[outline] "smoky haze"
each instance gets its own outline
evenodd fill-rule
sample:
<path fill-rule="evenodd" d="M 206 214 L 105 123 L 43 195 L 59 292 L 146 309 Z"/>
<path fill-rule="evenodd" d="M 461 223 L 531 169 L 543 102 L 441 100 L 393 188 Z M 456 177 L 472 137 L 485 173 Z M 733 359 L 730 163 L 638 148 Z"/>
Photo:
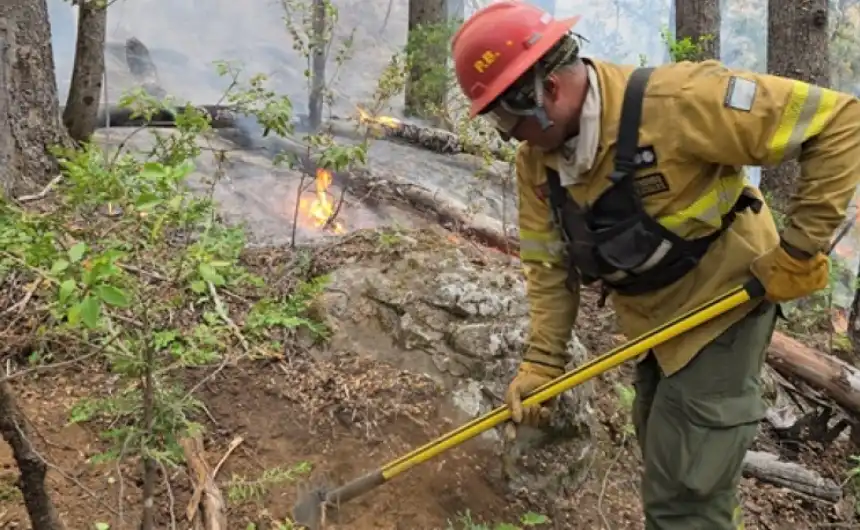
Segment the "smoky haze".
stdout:
<path fill-rule="evenodd" d="M 284 21 L 284 4 L 279 0 L 115 0 L 109 8 L 107 30 L 107 99 L 114 104 L 123 92 L 139 83 L 129 75 L 125 57 L 125 41 L 133 36 L 145 44 L 159 73 L 154 83 L 173 96 L 198 104 L 215 103 L 222 95 L 229 81 L 217 75 L 213 61 L 241 62 L 246 75 L 266 74 L 274 91 L 290 96 L 297 114 L 307 113 L 307 90 L 304 75 L 305 61 L 294 49 Z M 587 39 L 583 51 L 590 56 L 632 64 L 662 64 L 669 59 L 660 31 L 675 26 L 672 0 L 618 0 L 599 2 L 580 0 L 534 0 L 535 4 L 552 11 L 558 17 L 583 15 L 575 30 Z M 336 0 L 340 15 L 334 38 L 341 43 L 355 28 L 352 58 L 340 69 L 333 87 L 336 96 L 333 113 L 354 114 L 355 104 L 370 99 L 377 80 L 391 56 L 406 43 L 408 0 L 355 0 Z M 377 141 L 371 151 L 372 161 L 430 188 L 444 191 L 466 205 L 479 201 L 484 211 L 500 219 L 505 201 L 500 191 L 484 193 L 478 198 L 468 187 L 470 173 L 452 166 L 441 157 Z M 764 71 L 766 52 L 766 0 L 726 0 L 722 1 L 721 59 L 731 66 Z M 66 0 L 48 0 L 60 101 L 66 99 L 74 58 L 77 10 Z M 449 13 L 459 17 L 470 14 L 487 0 L 449 0 Z M 854 229 L 845 242 L 850 269 L 856 271 L 858 230 Z M 275 184 L 248 176 L 244 182 L 247 194 Z M 286 231 L 282 219 L 252 219 L 252 223 L 273 225 L 272 231 Z M 251 144 L 259 144 L 258 129 L 254 123 L 244 123 Z M 401 117 L 403 97 L 399 97 L 386 113 Z M 226 194 L 220 199 L 239 212 L 246 208 L 237 198 L 234 205 Z M 759 182 L 759 168 L 749 168 L 752 181 Z M 842 291 L 843 305 L 851 291 L 846 286 Z M 329 76 L 335 70 L 330 57 Z M 290 209 L 278 205 L 279 212 Z"/>
<path fill-rule="evenodd" d="M 216 74 L 213 61 L 240 61 L 248 74 L 266 73 L 274 89 L 292 97 L 298 112 L 305 112 L 307 93 L 304 76 L 305 62 L 294 50 L 284 22 L 284 7 L 281 0 L 115 0 L 108 9 L 107 42 L 122 45 L 129 37 L 136 37 L 148 47 L 159 72 L 161 86 L 172 95 L 201 104 L 217 101 L 228 82 Z M 533 0 L 535 4 L 552 11 L 559 17 L 583 15 L 576 30 L 586 38 L 585 51 L 588 55 L 625 63 L 638 63 L 642 57 L 650 64 L 664 63 L 668 58 L 660 33 L 662 28 L 673 26 L 672 1 L 666 0 L 593 2 L 582 0 Z M 340 15 L 335 37 L 341 40 L 355 27 L 354 58 L 341 69 L 335 88 L 340 96 L 336 110 L 352 109 L 351 101 L 362 101 L 372 94 L 378 76 L 392 54 L 406 42 L 408 0 L 392 0 L 389 13 L 389 0 L 337 0 Z M 765 2 L 723 1 L 722 51 L 724 60 L 732 66 L 762 69 L 766 31 Z M 53 45 L 60 98 L 64 100 L 68 90 L 75 50 L 76 10 L 67 0 L 48 0 Z M 121 70 L 109 70 L 120 65 L 108 47 L 108 99 L 114 103 L 127 85 L 128 80 Z M 450 0 L 449 11 L 455 16 L 471 13 L 487 0 Z"/>

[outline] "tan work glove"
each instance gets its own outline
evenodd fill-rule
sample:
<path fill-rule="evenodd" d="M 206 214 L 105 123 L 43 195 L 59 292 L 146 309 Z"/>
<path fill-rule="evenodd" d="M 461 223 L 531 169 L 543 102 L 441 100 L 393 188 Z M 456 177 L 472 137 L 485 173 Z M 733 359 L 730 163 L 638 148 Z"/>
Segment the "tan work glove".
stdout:
<path fill-rule="evenodd" d="M 511 418 L 514 423 L 526 425 L 537 428 L 546 423 L 549 418 L 550 410 L 544 404 L 523 408 L 522 399 L 534 390 L 564 373 L 562 369 L 545 365 L 524 361 L 520 364 L 517 374 L 511 382 L 505 394 L 505 402 L 511 410 Z"/>
<path fill-rule="evenodd" d="M 822 253 L 811 255 L 782 242 L 781 244 L 754 260 L 751 265 L 751 271 L 761 282 L 765 289 L 767 300 L 777 303 L 785 302 L 810 295 L 826 287 L 829 281 L 829 257 Z"/>

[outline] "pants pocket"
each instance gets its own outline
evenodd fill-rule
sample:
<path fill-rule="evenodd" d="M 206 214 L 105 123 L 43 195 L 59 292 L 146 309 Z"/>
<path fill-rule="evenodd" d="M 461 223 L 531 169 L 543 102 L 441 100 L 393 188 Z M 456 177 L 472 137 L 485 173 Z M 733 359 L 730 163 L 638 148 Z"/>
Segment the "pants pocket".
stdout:
<path fill-rule="evenodd" d="M 682 437 L 687 465 L 678 478 L 696 497 L 706 497 L 734 489 L 740 479 L 743 457 L 755 438 L 760 420 L 765 416 L 765 405 L 759 393 L 752 390 L 737 396 L 683 396 L 679 404 L 685 418 L 687 433 Z"/>

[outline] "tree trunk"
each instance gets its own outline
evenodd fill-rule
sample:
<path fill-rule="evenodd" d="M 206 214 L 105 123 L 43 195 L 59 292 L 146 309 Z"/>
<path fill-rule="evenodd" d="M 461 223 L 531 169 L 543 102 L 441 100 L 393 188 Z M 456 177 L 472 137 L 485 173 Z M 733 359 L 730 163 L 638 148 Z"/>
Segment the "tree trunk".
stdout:
<path fill-rule="evenodd" d="M 827 0 L 769 0 L 768 9 L 768 38 L 767 69 L 769 73 L 804 81 L 822 86 L 829 86 L 830 76 L 829 68 L 828 7 Z M 789 198 L 796 188 L 796 181 L 799 174 L 799 164 L 794 160 L 784 162 L 775 168 L 770 168 L 762 172 L 761 188 L 769 197 L 772 206 L 778 211 L 784 211 Z"/>
<path fill-rule="evenodd" d="M 46 0 L 3 0 L 0 4 L 0 102 L 0 182 L 5 193 L 12 196 L 33 192 L 45 186 L 58 173 L 58 165 L 48 150 L 57 145 L 69 146 L 70 142 L 60 120 Z"/>
<path fill-rule="evenodd" d="M 11 448 L 20 473 L 18 482 L 33 530 L 61 530 L 65 528 L 59 518 L 45 484 L 47 465 L 33 449 L 25 425 L 23 416 L 17 406 L 11 389 L 6 381 L 0 380 L 0 433 Z"/>
<path fill-rule="evenodd" d="M 450 76 L 448 65 L 448 44 L 451 36 L 447 30 L 447 8 L 445 0 L 409 0 L 407 51 L 410 63 L 410 69 L 405 89 L 405 111 L 407 115 L 428 118 L 440 116 L 444 110 L 448 83 Z"/>
<path fill-rule="evenodd" d="M 675 40 L 681 40 L 688 37 L 693 44 L 698 46 L 701 50 L 693 57 L 686 57 L 686 59 L 693 60 L 720 59 L 720 4 L 719 0 L 675 0 Z"/>
<path fill-rule="evenodd" d="M 76 51 L 71 84 L 62 120 L 72 139 L 78 142 L 87 141 L 96 129 L 98 112 L 105 68 L 105 48 L 107 9 L 105 0 L 74 0 L 79 9 Z"/>
<path fill-rule="evenodd" d="M 326 79 L 325 81 L 326 69 L 328 35 L 326 9 L 327 0 L 313 0 L 312 9 L 312 45 L 310 50 L 311 56 L 311 86 L 309 96 L 309 125 L 313 131 L 317 131 L 322 123 L 322 116 Z"/>

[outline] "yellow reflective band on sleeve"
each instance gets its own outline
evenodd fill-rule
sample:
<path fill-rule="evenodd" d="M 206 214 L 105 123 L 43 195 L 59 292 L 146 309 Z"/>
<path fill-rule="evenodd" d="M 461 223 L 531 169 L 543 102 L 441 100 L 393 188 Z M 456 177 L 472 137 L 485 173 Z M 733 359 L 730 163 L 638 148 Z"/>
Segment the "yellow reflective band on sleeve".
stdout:
<path fill-rule="evenodd" d="M 778 126 L 768 144 L 768 161 L 774 164 L 781 162 L 787 158 L 792 158 L 798 154 L 801 144 L 820 133 L 832 116 L 839 95 L 831 90 L 795 80 L 792 84 L 792 91 Z"/>
<path fill-rule="evenodd" d="M 747 183 L 745 174 L 739 173 L 734 175 L 718 178 L 710 189 L 705 192 L 700 198 L 685 208 L 673 214 L 663 216 L 657 219 L 661 225 L 682 237 L 699 236 L 703 234 L 693 234 L 696 230 L 700 230 L 704 227 L 716 230 L 721 227 L 723 217 L 732 209 L 742 193 Z"/>
<path fill-rule="evenodd" d="M 555 264 L 561 263 L 564 255 L 564 244 L 559 235 L 556 231 L 541 232 L 520 229 L 520 257 L 521 261 L 528 261 Z"/>

